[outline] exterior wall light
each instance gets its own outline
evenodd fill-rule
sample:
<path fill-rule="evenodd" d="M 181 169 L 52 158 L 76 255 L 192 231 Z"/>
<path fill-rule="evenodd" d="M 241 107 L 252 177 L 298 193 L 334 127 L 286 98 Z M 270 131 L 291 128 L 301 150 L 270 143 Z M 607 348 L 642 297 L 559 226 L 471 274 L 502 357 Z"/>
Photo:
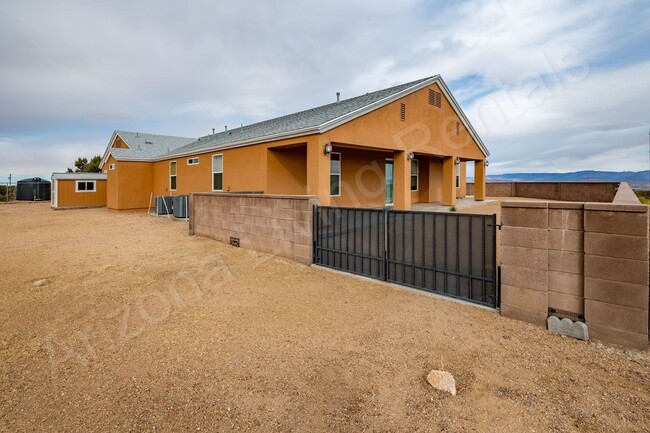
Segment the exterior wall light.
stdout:
<path fill-rule="evenodd" d="M 332 154 L 331 153 L 333 148 L 331 144 L 332 143 L 326 143 L 324 146 L 323 150 L 323 154 L 326 155 Z"/>
<path fill-rule="evenodd" d="M 456 165 L 459 165 L 461 161 L 460 157 L 456 157 L 455 162 Z"/>
<path fill-rule="evenodd" d="M 485 160 L 485 167 L 488 167 L 489 165 L 489 161 L 487 160 Z"/>
<path fill-rule="evenodd" d="M 407 159 L 410 161 L 414 160 L 415 156 L 416 155 L 412 152 L 409 152 L 407 156 Z"/>

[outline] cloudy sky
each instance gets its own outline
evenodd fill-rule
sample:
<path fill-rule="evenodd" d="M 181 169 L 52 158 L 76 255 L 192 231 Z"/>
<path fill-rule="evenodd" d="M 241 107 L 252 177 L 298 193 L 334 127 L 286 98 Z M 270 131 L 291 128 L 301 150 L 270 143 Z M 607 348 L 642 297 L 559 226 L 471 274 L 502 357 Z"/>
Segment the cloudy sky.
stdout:
<path fill-rule="evenodd" d="M 441 74 L 490 150 L 490 173 L 598 170 L 644 170 L 649 168 L 650 94 L 650 1 L 558 1 L 548 0 L 438 1 L 393 0 L 291 1 L 104 1 L 0 0 L 0 182 L 10 173 L 17 177 L 46 176 L 72 165 L 76 157 L 102 154 L 114 129 L 195 137 L 229 126 L 249 123 L 334 101 L 337 90 L 346 98 L 435 74 Z"/>

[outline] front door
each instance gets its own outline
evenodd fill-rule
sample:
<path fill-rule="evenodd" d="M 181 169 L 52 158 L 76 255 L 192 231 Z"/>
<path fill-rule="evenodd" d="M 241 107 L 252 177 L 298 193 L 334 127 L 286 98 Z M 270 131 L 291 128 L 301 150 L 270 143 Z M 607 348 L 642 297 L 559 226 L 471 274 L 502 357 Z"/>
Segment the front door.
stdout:
<path fill-rule="evenodd" d="M 393 165 L 393 159 L 386 159 L 385 172 L 385 205 L 393 205 L 393 199 L 394 201 L 393 192 L 393 187 L 394 179 L 393 172 L 394 174 Z"/>

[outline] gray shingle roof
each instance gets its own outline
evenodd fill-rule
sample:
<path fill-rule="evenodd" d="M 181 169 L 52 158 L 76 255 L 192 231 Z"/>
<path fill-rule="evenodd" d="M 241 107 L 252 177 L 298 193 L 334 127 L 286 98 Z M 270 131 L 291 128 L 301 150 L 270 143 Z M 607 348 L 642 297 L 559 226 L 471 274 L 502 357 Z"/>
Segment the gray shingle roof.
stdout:
<path fill-rule="evenodd" d="M 170 155 L 199 151 L 203 149 L 225 146 L 235 142 L 253 140 L 258 138 L 276 135 L 318 126 L 365 107 L 371 104 L 391 96 L 432 78 L 432 76 L 422 79 L 348 99 L 257 123 L 207 136 L 202 137 L 192 143 L 171 151 Z"/>
<path fill-rule="evenodd" d="M 435 82 L 440 86 L 443 92 L 487 157 L 489 153 L 460 108 L 443 81 L 439 76 L 432 76 L 337 102 L 222 132 L 197 138 L 177 137 L 121 131 L 114 131 L 129 145 L 130 149 L 111 148 L 107 150 L 117 159 L 158 160 L 179 156 L 195 154 L 203 151 L 257 143 L 262 141 L 321 132 L 338 125 L 379 107 L 411 92 Z"/>
<path fill-rule="evenodd" d="M 110 151 L 116 158 L 124 157 L 128 158 L 130 157 L 147 159 L 148 158 L 156 158 L 173 152 L 177 149 L 190 143 L 194 142 L 197 138 L 179 137 L 144 133 L 123 131 L 115 131 L 128 145 L 130 149 L 120 148 L 111 148 Z"/>

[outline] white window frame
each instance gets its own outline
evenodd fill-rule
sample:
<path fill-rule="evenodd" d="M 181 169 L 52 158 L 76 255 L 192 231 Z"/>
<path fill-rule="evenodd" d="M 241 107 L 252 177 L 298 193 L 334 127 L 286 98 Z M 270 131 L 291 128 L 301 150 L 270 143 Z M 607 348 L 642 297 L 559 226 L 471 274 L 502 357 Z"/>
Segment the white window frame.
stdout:
<path fill-rule="evenodd" d="M 96 181 L 94 180 L 76 180 L 75 183 L 75 192 L 80 193 L 95 193 L 97 190 L 96 185 Z M 87 190 L 89 189 L 80 190 L 79 188 L 79 184 L 82 183 L 86 184 L 86 188 L 88 184 L 92 184 L 93 188 L 92 190 Z"/>
<path fill-rule="evenodd" d="M 172 191 L 176 191 L 178 186 L 178 166 L 177 161 L 170 161 L 169 166 L 169 190 Z M 171 168 L 172 164 L 175 164 L 176 170 L 176 174 L 174 175 L 171 174 Z M 175 178 L 176 188 L 172 188 L 172 177 Z"/>
<path fill-rule="evenodd" d="M 222 152 L 221 154 L 213 154 L 211 157 L 212 164 L 211 177 L 211 187 L 213 192 L 223 191 L 224 185 L 224 173 L 223 175 L 224 169 L 224 160 Z M 222 182 L 221 189 L 215 189 L 214 175 L 220 173 L 221 175 Z M 221 159 L 221 171 L 215 171 L 215 157 L 220 157 Z"/>
<path fill-rule="evenodd" d="M 341 153 L 339 152 L 331 152 L 330 155 L 330 178 L 329 182 L 330 188 L 330 197 L 340 197 L 342 192 L 342 160 Z M 331 179 L 332 173 L 331 169 L 332 163 L 332 156 L 334 155 L 338 155 L 339 169 L 339 173 L 334 175 L 338 175 L 338 194 L 332 194 L 331 187 Z"/>
<path fill-rule="evenodd" d="M 411 173 L 410 175 L 411 179 L 411 183 L 410 188 L 411 192 L 418 192 L 419 190 L 419 161 L 418 159 L 415 159 L 411 160 Z M 412 179 L 414 175 L 416 179 L 416 187 L 414 190 L 412 187 Z M 415 163 L 416 167 L 416 171 L 417 172 L 413 173 L 413 163 Z"/>
<path fill-rule="evenodd" d="M 109 164 L 109 170 L 114 170 L 115 168 L 115 164 L 113 163 L 111 164 Z"/>
<path fill-rule="evenodd" d="M 459 189 L 460 187 L 460 181 L 461 169 L 460 164 L 459 162 L 456 166 L 456 188 Z"/>
<path fill-rule="evenodd" d="M 192 158 L 187 158 L 187 165 L 198 165 L 199 163 L 199 157 L 190 157 Z"/>

